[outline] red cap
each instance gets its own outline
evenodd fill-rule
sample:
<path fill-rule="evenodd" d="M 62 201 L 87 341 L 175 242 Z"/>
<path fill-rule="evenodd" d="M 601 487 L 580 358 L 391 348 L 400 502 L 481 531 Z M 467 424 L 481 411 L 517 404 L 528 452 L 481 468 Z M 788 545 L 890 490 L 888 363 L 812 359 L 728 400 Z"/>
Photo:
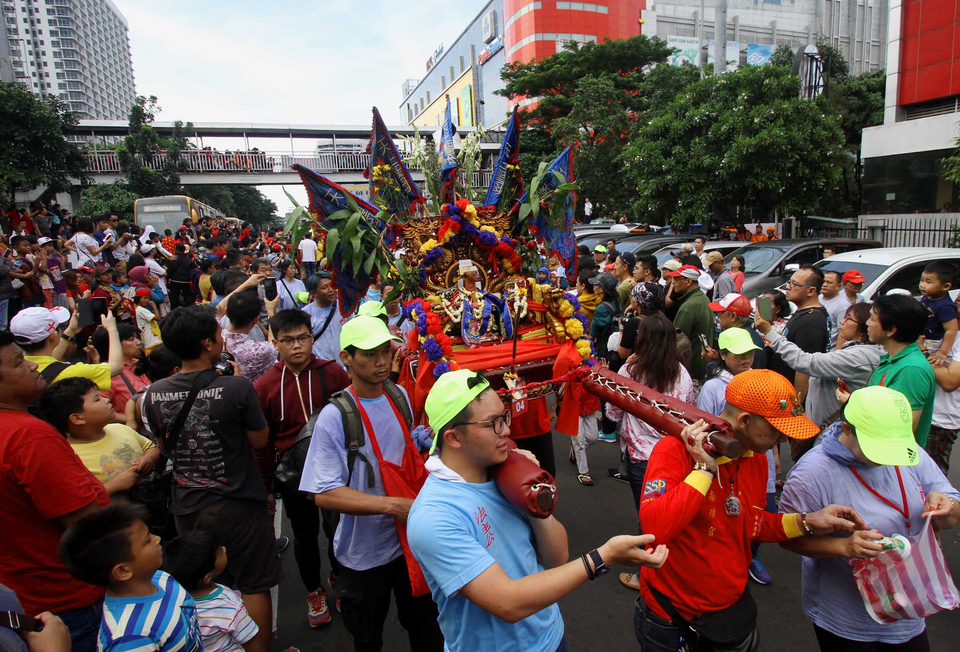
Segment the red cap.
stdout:
<path fill-rule="evenodd" d="M 709 307 L 715 312 L 720 312 L 729 311 L 744 317 L 749 317 L 752 313 L 752 307 L 749 300 L 743 295 L 738 293 L 728 293 L 719 302 L 710 302 Z"/>
<path fill-rule="evenodd" d="M 179 228 L 179 230 L 186 231 L 187 229 L 186 225 L 181 225 Z"/>
<path fill-rule="evenodd" d="M 865 282 L 865 280 L 861 273 L 857 270 L 851 269 L 844 273 L 842 277 L 842 283 L 851 282 L 857 284 L 861 284 Z"/>
<path fill-rule="evenodd" d="M 145 296 L 150 297 L 151 293 L 150 289 L 145 287 L 141 287 L 136 289 L 135 296 L 138 297 Z"/>
<path fill-rule="evenodd" d="M 693 265 L 683 265 L 675 271 L 668 272 L 668 276 L 676 278 L 683 277 L 693 280 L 698 280 L 701 274 L 700 269 Z"/>
<path fill-rule="evenodd" d="M 275 251 L 282 251 L 282 246 L 279 244 L 274 244 L 272 248 Z"/>

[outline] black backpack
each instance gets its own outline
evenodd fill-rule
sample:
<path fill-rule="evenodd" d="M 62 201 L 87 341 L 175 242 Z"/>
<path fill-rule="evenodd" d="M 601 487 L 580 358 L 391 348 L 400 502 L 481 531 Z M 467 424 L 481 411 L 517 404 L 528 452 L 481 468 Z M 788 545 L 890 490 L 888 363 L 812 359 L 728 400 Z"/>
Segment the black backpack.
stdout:
<path fill-rule="evenodd" d="M 58 361 L 51 363 L 39 373 L 46 383 L 46 387 L 49 387 L 54 381 L 67 367 L 71 366 L 71 363 Z M 38 418 L 42 418 L 40 415 L 38 402 L 36 401 L 28 405 L 28 413 Z"/>

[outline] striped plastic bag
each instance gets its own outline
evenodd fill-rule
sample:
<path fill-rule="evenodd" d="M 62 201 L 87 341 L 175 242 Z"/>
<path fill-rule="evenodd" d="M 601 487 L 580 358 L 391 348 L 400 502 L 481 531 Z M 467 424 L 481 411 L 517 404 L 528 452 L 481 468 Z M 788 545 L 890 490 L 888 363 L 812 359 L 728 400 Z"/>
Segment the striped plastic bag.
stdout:
<path fill-rule="evenodd" d="M 884 551 L 876 558 L 864 560 L 850 560 L 855 579 L 867 611 L 876 622 L 884 624 L 904 619 L 922 618 L 941 611 L 956 609 L 960 604 L 960 597 L 931 526 L 932 519 L 927 519 L 919 538 L 910 538 L 911 545 L 910 550 L 904 553 L 897 549 Z"/>

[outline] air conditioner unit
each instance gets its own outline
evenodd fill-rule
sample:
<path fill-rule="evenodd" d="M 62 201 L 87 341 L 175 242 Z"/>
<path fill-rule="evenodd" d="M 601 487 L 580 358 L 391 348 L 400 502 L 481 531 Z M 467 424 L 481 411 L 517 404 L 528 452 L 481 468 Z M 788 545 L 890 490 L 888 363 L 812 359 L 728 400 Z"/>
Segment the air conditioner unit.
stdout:
<path fill-rule="evenodd" d="M 490 43 L 497 35 L 496 12 L 492 10 L 483 15 L 482 22 L 482 36 L 485 43 Z"/>

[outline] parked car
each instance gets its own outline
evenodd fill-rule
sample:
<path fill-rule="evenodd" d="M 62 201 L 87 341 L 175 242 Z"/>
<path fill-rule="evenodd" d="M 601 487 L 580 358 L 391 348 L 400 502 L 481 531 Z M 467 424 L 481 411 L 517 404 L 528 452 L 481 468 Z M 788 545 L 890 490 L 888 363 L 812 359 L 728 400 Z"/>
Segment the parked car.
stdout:
<path fill-rule="evenodd" d="M 852 269 L 859 271 L 866 279 L 860 294 L 868 301 L 872 301 L 896 288 L 909 290 L 913 296 L 920 297 L 919 284 L 922 270 L 931 260 L 945 260 L 960 267 L 960 249 L 925 247 L 903 247 L 899 248 L 879 248 L 841 253 L 815 263 L 824 271 L 834 271 L 842 273 Z M 949 293 L 954 299 L 960 292 L 960 288 Z"/>
<path fill-rule="evenodd" d="M 631 237 L 635 235 L 625 231 L 611 231 L 610 229 L 597 232 L 586 231 L 586 233 L 576 232 L 574 235 L 578 246 L 583 244 L 592 250 L 598 244 L 605 244 L 607 240 L 612 239 L 617 242 L 624 238 Z"/>
<path fill-rule="evenodd" d="M 743 247 L 743 242 L 723 241 L 707 241 L 704 246 L 704 251 L 707 252 L 717 250 L 725 255 L 735 250 Z M 670 260 L 674 251 L 678 250 L 683 243 L 678 244 L 669 244 L 656 251 L 653 255 L 657 258 L 658 266 L 662 266 L 666 261 Z"/>
<path fill-rule="evenodd" d="M 627 237 L 623 238 L 617 241 L 617 250 L 624 252 L 631 252 L 636 256 L 651 254 L 661 249 L 666 246 L 673 245 L 675 249 L 679 243 L 691 241 L 693 237 L 689 234 L 673 235 L 645 234 L 631 234 Z"/>
<path fill-rule="evenodd" d="M 788 239 L 754 243 L 748 244 L 727 254 L 724 259 L 725 264 L 729 264 L 734 255 L 743 255 L 745 262 L 745 281 L 741 291 L 747 298 L 754 298 L 785 283 L 801 265 L 815 263 L 823 258 L 823 251 L 826 246 L 839 253 L 878 248 L 882 245 L 879 241 L 848 238 L 816 238 L 814 239 Z"/>

